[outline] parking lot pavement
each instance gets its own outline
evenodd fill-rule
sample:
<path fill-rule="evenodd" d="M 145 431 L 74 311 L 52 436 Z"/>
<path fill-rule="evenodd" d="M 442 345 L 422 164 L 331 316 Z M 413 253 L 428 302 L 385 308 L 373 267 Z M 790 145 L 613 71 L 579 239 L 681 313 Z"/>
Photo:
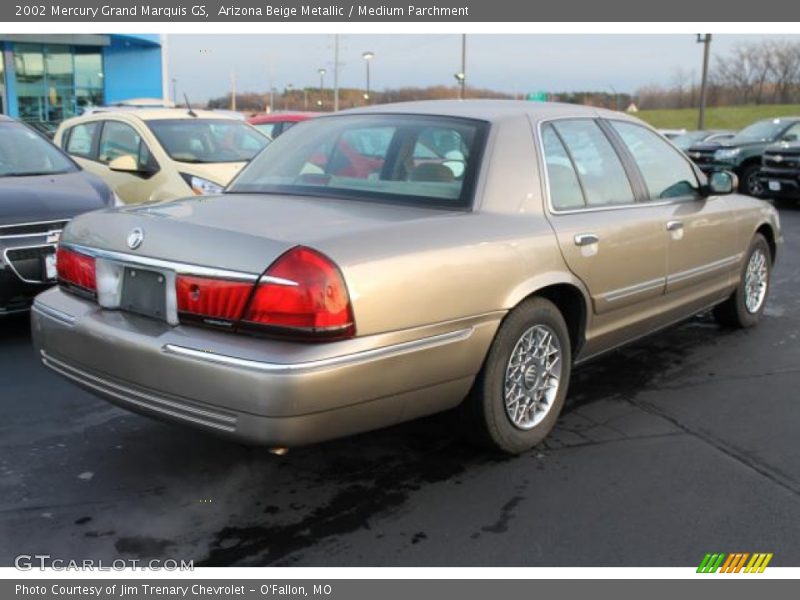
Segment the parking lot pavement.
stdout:
<path fill-rule="evenodd" d="M 800 395 L 800 210 L 782 208 L 785 241 L 765 319 L 754 331 L 724 331 L 703 316 L 584 366 L 574 373 L 570 407 L 547 444 L 518 458 L 496 458 L 464 444 L 455 433 L 450 414 L 276 456 L 123 412 L 60 380 L 38 364 L 30 345 L 27 318 L 3 322 L 0 343 L 2 372 L 0 436 L 0 565 L 10 565 L 17 554 L 45 553 L 63 559 L 166 558 L 193 559 L 196 565 L 549 565 L 689 566 L 698 564 L 706 552 L 774 552 L 773 565 L 800 566 Z"/>

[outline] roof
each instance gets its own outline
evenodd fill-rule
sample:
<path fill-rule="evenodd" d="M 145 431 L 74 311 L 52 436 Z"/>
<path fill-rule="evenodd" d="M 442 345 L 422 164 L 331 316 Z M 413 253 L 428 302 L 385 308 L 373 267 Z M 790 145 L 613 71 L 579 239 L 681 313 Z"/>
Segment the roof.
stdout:
<path fill-rule="evenodd" d="M 611 116 L 634 120 L 623 113 L 595 107 L 561 103 L 537 102 L 513 100 L 499 100 L 477 99 L 475 100 L 437 100 L 378 105 L 342 111 L 347 114 L 371 113 L 424 114 L 442 116 L 451 116 L 489 121 L 496 121 L 523 116 L 528 116 L 536 120 L 567 116 Z"/>
<path fill-rule="evenodd" d="M 267 114 L 259 114 L 248 118 L 248 122 L 252 124 L 260 124 L 278 122 L 298 122 L 312 118 L 327 113 L 305 112 L 274 112 Z"/>
<path fill-rule="evenodd" d="M 158 108 L 140 109 L 129 107 L 109 107 L 108 110 L 94 110 L 90 113 L 67 120 L 63 123 L 81 122 L 86 118 L 100 118 L 112 115 L 118 118 L 144 121 L 184 119 L 188 120 L 197 119 L 217 119 L 236 120 L 236 118 L 228 114 L 214 111 L 196 109 L 192 109 L 192 116 L 186 108 Z"/>
<path fill-rule="evenodd" d="M 14 120 L 9 117 L 8 117 L 5 115 L 0 114 L 0 122 L 9 122 Z"/>

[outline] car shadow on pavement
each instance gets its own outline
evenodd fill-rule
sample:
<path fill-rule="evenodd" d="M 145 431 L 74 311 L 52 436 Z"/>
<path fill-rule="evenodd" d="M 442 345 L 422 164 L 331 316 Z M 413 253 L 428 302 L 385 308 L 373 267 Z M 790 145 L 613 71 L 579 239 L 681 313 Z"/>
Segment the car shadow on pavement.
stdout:
<path fill-rule="evenodd" d="M 286 456 L 274 456 L 262 448 L 250 448 L 220 440 L 192 430 L 160 423 L 113 408 L 108 419 L 89 423 L 79 432 L 80 444 L 71 436 L 47 440 L 47 448 L 70 447 L 68 453 L 40 451 L 26 476 L 46 476 L 56 468 L 65 479 L 55 503 L 67 506 L 61 525 L 68 528 L 72 541 L 68 552 L 133 557 L 144 560 L 172 554 L 194 558 L 197 566 L 292 565 L 302 559 L 303 550 L 340 535 L 372 528 L 382 517 L 402 509 L 415 493 L 436 482 L 456 486 L 499 463 L 536 459 L 564 447 L 592 443 L 607 411 L 614 412 L 674 370 L 688 368 L 685 359 L 693 347 L 722 343 L 726 335 L 705 315 L 610 354 L 577 369 L 573 374 L 569 403 L 550 441 L 521 457 L 498 456 L 465 441 L 460 434 L 457 411 L 307 448 L 292 449 Z M 30 344 L 27 317 L 7 321 L 0 341 L 0 356 Z M 109 410 L 105 403 L 87 394 L 80 399 L 93 411 Z M 31 490 L 19 500 L 22 506 L 44 502 Z M 601 406 L 593 414 L 584 409 L 591 405 Z"/>

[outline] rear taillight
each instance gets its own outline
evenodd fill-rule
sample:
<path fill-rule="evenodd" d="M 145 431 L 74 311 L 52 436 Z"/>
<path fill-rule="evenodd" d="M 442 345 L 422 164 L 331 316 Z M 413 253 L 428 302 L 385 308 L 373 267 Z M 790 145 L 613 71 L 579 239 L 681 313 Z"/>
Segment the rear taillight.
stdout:
<path fill-rule="evenodd" d="M 231 326 L 240 319 L 249 298 L 253 289 L 253 283 L 192 276 L 176 276 L 176 286 L 177 306 L 179 317 L 182 321 L 200 320 L 212 324 Z"/>
<path fill-rule="evenodd" d="M 57 251 L 57 270 L 59 283 L 72 290 L 95 295 L 97 291 L 95 258 L 63 247 L 59 247 Z"/>
<path fill-rule="evenodd" d="M 340 339 L 353 336 L 355 332 L 353 313 L 347 288 L 342 275 L 337 266 L 326 256 L 312 249 L 299 246 L 286 252 L 271 265 L 260 279 L 242 318 L 244 327 L 258 327 L 303 337 Z"/>

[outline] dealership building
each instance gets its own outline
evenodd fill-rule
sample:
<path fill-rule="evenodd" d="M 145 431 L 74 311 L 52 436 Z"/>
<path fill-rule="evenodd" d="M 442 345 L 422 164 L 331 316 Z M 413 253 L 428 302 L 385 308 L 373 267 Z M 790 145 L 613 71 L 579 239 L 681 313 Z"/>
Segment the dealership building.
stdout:
<path fill-rule="evenodd" d="M 161 36 L 150 34 L 128 35 L 13 35 L 0 33 L 0 113 L 24 120 L 56 123 L 66 118 L 80 114 L 87 107 L 111 104 L 134 98 L 164 98 L 168 88 L 166 82 L 165 54 Z"/>

